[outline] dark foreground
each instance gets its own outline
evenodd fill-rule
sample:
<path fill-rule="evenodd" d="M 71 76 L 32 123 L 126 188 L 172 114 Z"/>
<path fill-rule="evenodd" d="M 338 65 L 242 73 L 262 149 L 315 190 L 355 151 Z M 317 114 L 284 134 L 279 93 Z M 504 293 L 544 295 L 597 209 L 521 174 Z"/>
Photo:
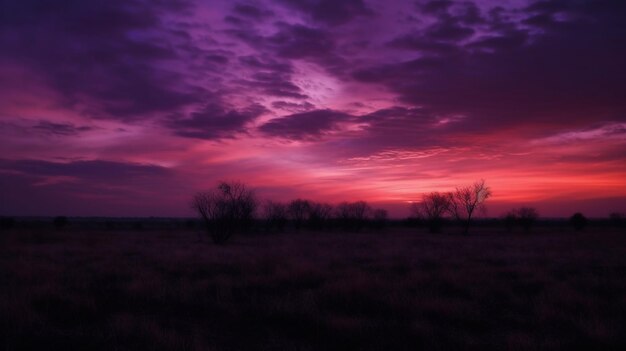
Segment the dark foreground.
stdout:
<path fill-rule="evenodd" d="M 626 236 L 607 229 L 588 229 L 582 233 L 543 228 L 530 235 L 483 231 L 468 237 L 456 235 L 432 235 L 409 229 L 392 229 L 376 233 L 304 233 L 235 238 L 227 247 L 215 247 L 192 231 L 95 231 L 15 230 L 2 233 L 0 259 L 0 346 L 7 350 L 358 350 L 453 350 L 462 349 L 487 350 L 579 349 L 626 350 Z"/>

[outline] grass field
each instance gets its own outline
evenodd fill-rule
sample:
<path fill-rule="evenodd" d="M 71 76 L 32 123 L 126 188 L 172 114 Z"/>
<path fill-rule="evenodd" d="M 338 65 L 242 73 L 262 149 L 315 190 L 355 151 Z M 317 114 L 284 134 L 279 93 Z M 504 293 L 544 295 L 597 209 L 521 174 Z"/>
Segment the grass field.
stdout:
<path fill-rule="evenodd" d="M 567 349 L 626 350 L 626 237 L 615 230 L 591 228 L 578 234 L 567 229 L 539 228 L 530 234 L 506 234 L 493 229 L 476 229 L 471 236 L 429 234 L 418 229 L 393 228 L 380 232 L 352 233 L 329 233 L 307 232 L 235 237 L 227 246 L 215 246 L 192 230 L 92 231 L 37 229 L 15 229 L 1 233 L 0 278 L 0 339 L 5 350 L 421 350 L 500 350 Z"/>

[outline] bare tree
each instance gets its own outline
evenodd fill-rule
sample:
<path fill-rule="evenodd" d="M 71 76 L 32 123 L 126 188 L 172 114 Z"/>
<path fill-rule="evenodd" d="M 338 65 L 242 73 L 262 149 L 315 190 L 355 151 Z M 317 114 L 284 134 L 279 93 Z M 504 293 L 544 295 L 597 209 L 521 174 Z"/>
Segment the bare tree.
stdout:
<path fill-rule="evenodd" d="M 264 210 L 266 222 L 266 229 L 269 231 L 275 229 L 281 232 L 283 231 L 286 224 L 288 216 L 287 205 L 279 202 L 267 201 L 264 206 Z"/>
<path fill-rule="evenodd" d="M 429 231 L 433 233 L 439 233 L 443 224 L 445 214 L 450 212 L 451 203 L 452 197 L 450 193 L 431 192 L 427 194 L 422 194 L 422 201 L 418 203 L 413 203 L 410 210 L 419 218 L 424 218 L 427 222 L 429 227 Z"/>
<path fill-rule="evenodd" d="M 310 202 L 310 207 L 309 207 L 307 223 L 310 228 L 315 229 L 323 229 L 324 227 L 328 227 L 330 221 L 332 217 L 332 213 L 333 209 L 332 205 L 325 203 Z"/>
<path fill-rule="evenodd" d="M 364 201 L 358 201 L 353 203 L 343 202 L 336 206 L 336 214 L 337 218 L 343 227 L 346 229 L 357 231 L 361 230 L 369 218 L 371 211 L 371 207 Z"/>
<path fill-rule="evenodd" d="M 373 218 L 372 223 L 375 229 L 382 229 L 387 225 L 388 219 L 388 211 L 384 209 L 375 209 L 372 216 Z"/>
<path fill-rule="evenodd" d="M 490 188 L 486 186 L 484 180 L 480 180 L 471 185 L 456 188 L 456 190 L 448 195 L 450 202 L 449 210 L 456 219 L 464 223 L 464 233 L 467 234 L 470 226 L 472 217 L 476 210 L 484 210 L 484 202 L 492 195 Z"/>
<path fill-rule="evenodd" d="M 309 212 L 311 207 L 311 202 L 307 200 L 299 199 L 295 199 L 289 203 L 288 208 L 288 213 L 290 218 L 293 222 L 296 229 L 300 229 L 309 216 Z"/>
<path fill-rule="evenodd" d="M 516 210 L 518 220 L 525 232 L 530 232 L 532 226 L 535 222 L 539 216 L 539 215 L 536 209 L 531 207 L 522 207 Z"/>
<path fill-rule="evenodd" d="M 588 221 L 586 217 L 580 212 L 577 212 L 570 217 L 569 221 L 572 226 L 578 231 L 583 230 L 586 226 Z"/>
<path fill-rule="evenodd" d="M 208 234 L 216 244 L 223 244 L 236 232 L 248 228 L 252 222 L 258 203 L 255 193 L 244 184 L 240 182 L 227 182 L 223 181 L 218 184 L 217 188 L 207 192 L 202 192 L 195 195 L 192 201 L 192 206 L 204 220 Z"/>

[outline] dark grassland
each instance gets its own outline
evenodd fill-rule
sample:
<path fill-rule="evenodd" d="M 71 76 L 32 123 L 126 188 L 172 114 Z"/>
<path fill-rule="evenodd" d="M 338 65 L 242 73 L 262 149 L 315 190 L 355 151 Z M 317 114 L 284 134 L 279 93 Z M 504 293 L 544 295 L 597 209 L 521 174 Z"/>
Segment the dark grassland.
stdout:
<path fill-rule="evenodd" d="M 420 229 L 392 228 L 377 233 L 307 232 L 236 237 L 225 246 L 215 246 L 192 230 L 137 230 L 11 229 L 0 234 L 0 345 L 7 350 L 39 349 L 61 350 L 349 350 L 570 349 L 626 350 L 626 237 L 616 229 L 588 227 L 583 233 L 563 228 L 536 228 L 532 234 L 506 233 L 498 230 L 475 228 L 472 235 L 428 234 Z"/>

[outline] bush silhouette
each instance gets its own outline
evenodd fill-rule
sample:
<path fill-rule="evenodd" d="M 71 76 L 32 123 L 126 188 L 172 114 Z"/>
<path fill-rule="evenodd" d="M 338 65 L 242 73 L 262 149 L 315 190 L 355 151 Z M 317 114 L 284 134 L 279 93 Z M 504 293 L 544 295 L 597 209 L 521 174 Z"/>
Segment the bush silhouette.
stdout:
<path fill-rule="evenodd" d="M 518 221 L 521 226 L 525 232 L 529 232 L 539 216 L 539 215 L 536 209 L 531 207 L 522 207 L 516 210 Z"/>
<path fill-rule="evenodd" d="M 5 230 L 12 229 L 15 225 L 16 222 L 14 218 L 10 217 L 3 217 L 1 218 L 0 219 L 0 229 Z"/>
<path fill-rule="evenodd" d="M 471 185 L 461 187 L 457 187 L 455 191 L 447 195 L 449 198 L 449 204 L 448 209 L 453 217 L 457 220 L 463 223 L 464 233 L 468 234 L 472 218 L 476 210 L 484 210 L 484 203 L 492 194 L 490 188 L 486 185 L 484 180 L 480 180 Z"/>
<path fill-rule="evenodd" d="M 234 233 L 243 231 L 249 228 L 252 223 L 258 204 L 254 191 L 247 188 L 245 184 L 238 182 L 227 182 L 221 181 L 216 188 L 207 192 L 202 192 L 195 195 L 192 201 L 192 206 L 198 213 L 204 221 L 207 232 L 215 244 L 224 244 Z"/>
<path fill-rule="evenodd" d="M 383 229 L 387 226 L 388 222 L 388 211 L 384 209 L 376 209 L 373 211 L 372 218 L 372 225 L 375 229 L 379 230 Z"/>
<path fill-rule="evenodd" d="M 444 216 L 450 211 L 451 201 L 450 193 L 431 192 L 427 194 L 422 194 L 422 201 L 418 203 L 412 203 L 411 210 L 416 217 L 425 220 L 431 233 L 440 233 L 444 222 Z"/>
<path fill-rule="evenodd" d="M 617 228 L 621 227 L 625 223 L 624 218 L 625 217 L 624 214 L 617 212 L 613 212 L 609 214 L 609 221 L 611 224 L 613 226 Z"/>
<path fill-rule="evenodd" d="M 504 216 L 503 220 L 505 227 L 508 232 L 511 232 L 515 226 L 519 219 L 518 218 L 516 210 L 512 210 L 507 213 Z"/>
<path fill-rule="evenodd" d="M 288 212 L 287 205 L 279 202 L 267 201 L 264 206 L 265 223 L 265 227 L 266 231 L 271 231 L 276 230 L 280 232 L 284 231 L 284 228 L 287 222 L 288 218 Z"/>
<path fill-rule="evenodd" d="M 343 202 L 336 206 L 335 212 L 337 220 L 343 229 L 353 231 L 360 231 L 364 227 L 368 220 L 372 211 L 370 206 L 364 201 L 358 201 L 353 203 Z"/>
<path fill-rule="evenodd" d="M 330 222 L 332 218 L 333 206 L 326 203 L 322 203 L 310 202 L 309 205 L 308 215 L 307 222 L 307 226 L 312 229 L 319 230 L 326 228 L 330 226 Z"/>
<path fill-rule="evenodd" d="M 571 216 L 569 221 L 572 226 L 578 231 L 582 230 L 586 227 L 588 220 L 582 213 L 578 212 Z"/>
<path fill-rule="evenodd" d="M 295 199 L 290 202 L 287 209 L 288 215 L 292 221 L 296 229 L 299 230 L 303 226 L 305 222 L 308 218 L 311 207 L 311 202 L 307 200 L 299 199 Z"/>
<path fill-rule="evenodd" d="M 60 230 L 61 229 L 67 226 L 68 222 L 68 221 L 67 217 L 63 216 L 58 216 L 53 219 L 53 224 L 55 228 Z"/>

